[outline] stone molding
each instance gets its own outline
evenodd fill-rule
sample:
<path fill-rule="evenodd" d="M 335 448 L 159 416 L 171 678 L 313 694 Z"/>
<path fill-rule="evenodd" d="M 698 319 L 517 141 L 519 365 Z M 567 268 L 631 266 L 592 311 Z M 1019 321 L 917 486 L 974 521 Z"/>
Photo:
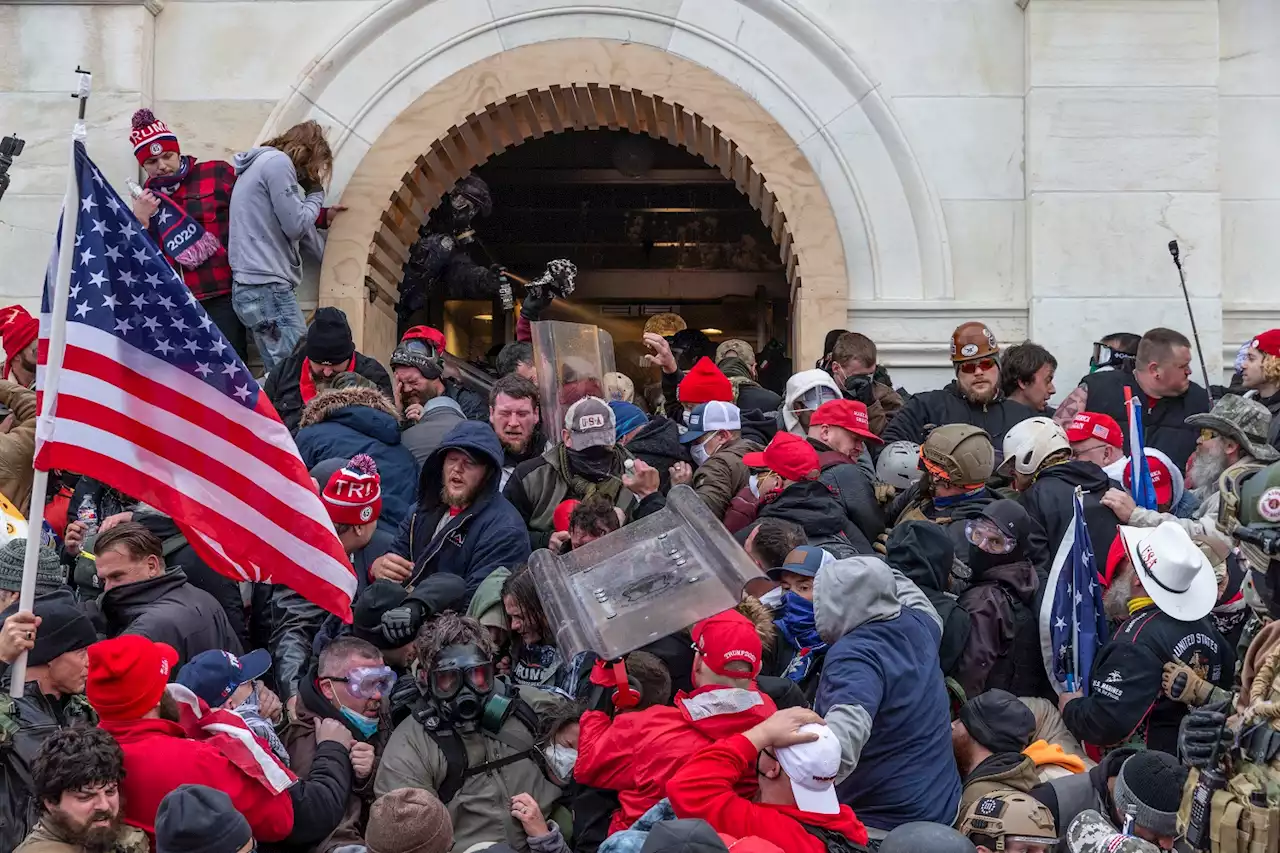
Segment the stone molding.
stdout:
<path fill-rule="evenodd" d="M 5 5 L 65 6 L 88 5 L 86 6 L 137 5 L 142 6 L 154 16 L 160 14 L 168 0 L 5 0 Z"/>

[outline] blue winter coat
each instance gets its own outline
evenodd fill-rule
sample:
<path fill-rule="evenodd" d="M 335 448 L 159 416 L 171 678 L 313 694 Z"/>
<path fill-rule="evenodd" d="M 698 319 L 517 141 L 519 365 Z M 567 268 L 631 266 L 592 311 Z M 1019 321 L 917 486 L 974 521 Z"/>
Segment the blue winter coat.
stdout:
<path fill-rule="evenodd" d="M 377 389 L 349 388 L 323 393 L 312 399 L 305 407 L 295 441 L 304 464 L 310 469 L 320 462 L 332 458 L 348 459 L 359 454 L 367 454 L 375 460 L 381 480 L 382 510 L 378 526 L 394 530 L 402 523 L 415 499 L 418 475 L 418 465 L 411 452 L 402 445 L 398 419 L 389 401 Z"/>
<path fill-rule="evenodd" d="M 402 525 L 391 551 L 413 562 L 414 568 L 408 585 L 411 589 L 424 578 L 438 572 L 449 572 L 466 580 L 468 597 L 472 596 L 486 576 L 499 566 L 512 569 L 526 562 L 530 554 L 529 534 L 521 515 L 499 490 L 504 456 L 499 440 L 488 423 L 468 420 L 457 423 L 423 465 L 419 481 L 417 502 Z M 451 449 L 461 449 L 490 466 L 488 478 L 474 502 L 455 517 L 440 523 L 449 508 L 441 502 L 442 469 L 445 458 Z"/>

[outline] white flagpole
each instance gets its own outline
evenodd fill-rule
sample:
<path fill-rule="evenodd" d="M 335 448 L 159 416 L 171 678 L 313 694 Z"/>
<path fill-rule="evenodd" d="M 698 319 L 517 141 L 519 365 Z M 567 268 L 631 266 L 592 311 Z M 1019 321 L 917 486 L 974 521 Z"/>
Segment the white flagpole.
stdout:
<path fill-rule="evenodd" d="M 69 167 L 66 193 L 64 199 L 58 261 L 51 309 L 49 341 L 42 385 L 42 405 L 37 422 L 37 453 L 41 442 L 49 437 L 55 408 L 60 370 L 64 356 L 70 279 L 73 267 L 79 203 L 76 156 L 76 143 L 84 140 L 87 135 L 84 117 L 91 84 L 91 75 L 78 67 L 79 83 L 73 96 L 79 100 L 79 111 L 69 147 Z M 34 472 L 31 505 L 18 610 L 30 612 L 33 607 L 36 577 L 43 526 L 48 478 L 48 471 L 36 468 Z M 10 694 L 14 698 L 20 698 L 24 692 L 26 677 L 27 654 L 24 650 L 12 664 Z"/>

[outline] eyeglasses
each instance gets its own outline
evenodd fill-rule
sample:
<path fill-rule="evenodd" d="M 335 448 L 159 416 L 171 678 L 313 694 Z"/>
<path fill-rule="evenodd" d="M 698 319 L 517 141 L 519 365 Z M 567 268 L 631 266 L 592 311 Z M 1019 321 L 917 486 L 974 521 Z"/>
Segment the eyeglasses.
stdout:
<path fill-rule="evenodd" d="M 464 668 L 435 668 L 431 670 L 429 677 L 430 690 L 436 698 L 446 700 L 454 698 L 466 683 L 479 693 L 488 693 L 493 689 L 494 669 L 491 662 L 480 665 Z"/>
<path fill-rule="evenodd" d="M 996 368 L 997 364 L 996 360 L 992 358 L 983 358 L 979 360 L 964 362 L 959 365 L 959 370 L 964 373 L 969 374 L 973 374 L 982 371 L 988 371 Z"/>
<path fill-rule="evenodd" d="M 398 678 L 394 670 L 386 666 L 376 667 L 356 667 L 344 675 L 319 676 L 324 680 L 345 681 L 351 695 L 361 699 L 371 699 L 389 694 Z"/>
<path fill-rule="evenodd" d="M 994 555 L 1004 555 L 1013 551 L 1017 544 L 1017 540 L 1011 537 L 990 521 L 983 519 L 975 519 L 966 522 L 965 529 L 966 538 L 974 546 L 987 553 Z"/>
<path fill-rule="evenodd" d="M 1209 428 L 1202 428 L 1200 431 L 1200 440 L 1207 442 L 1220 438 L 1220 433 L 1213 429 Z"/>

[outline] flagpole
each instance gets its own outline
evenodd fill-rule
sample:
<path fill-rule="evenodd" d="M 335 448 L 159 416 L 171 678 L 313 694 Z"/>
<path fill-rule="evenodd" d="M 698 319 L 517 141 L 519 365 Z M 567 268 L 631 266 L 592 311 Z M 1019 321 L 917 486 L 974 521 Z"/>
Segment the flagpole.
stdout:
<path fill-rule="evenodd" d="M 47 438 L 47 425 L 52 423 L 60 371 L 64 355 L 70 281 L 74 260 L 79 189 L 77 177 L 76 145 L 88 136 L 85 123 L 86 106 L 91 88 L 91 74 L 77 66 L 78 84 L 74 97 L 79 101 L 78 114 L 70 142 L 68 178 L 63 207 L 57 271 L 51 309 L 49 339 L 42 385 L 42 405 L 37 422 L 37 453 L 41 442 Z M 37 568 L 43 529 L 48 478 L 48 470 L 34 469 L 31 504 L 18 609 L 29 612 L 33 608 Z M 23 695 L 26 681 L 27 652 L 23 650 L 11 666 L 10 697 L 19 698 Z"/>

